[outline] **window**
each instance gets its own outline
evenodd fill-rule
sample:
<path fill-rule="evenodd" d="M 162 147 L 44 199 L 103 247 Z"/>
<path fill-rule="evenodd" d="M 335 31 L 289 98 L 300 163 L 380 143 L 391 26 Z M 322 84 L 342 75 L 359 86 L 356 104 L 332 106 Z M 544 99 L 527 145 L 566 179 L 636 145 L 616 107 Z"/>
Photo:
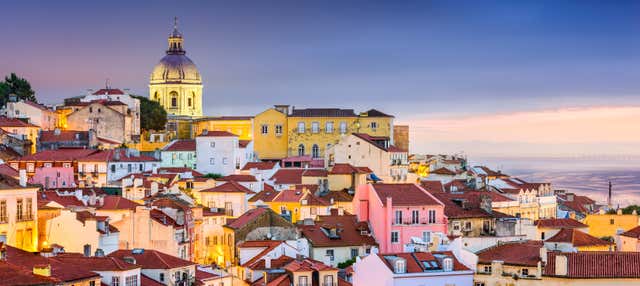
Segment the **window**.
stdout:
<path fill-rule="evenodd" d="M 215 158 L 210 158 L 210 165 L 215 165 Z"/>
<path fill-rule="evenodd" d="M 298 149 L 298 156 L 304 156 L 305 152 L 305 146 L 303 144 L 299 144 Z"/>
<path fill-rule="evenodd" d="M 394 224 L 402 224 L 402 212 L 401 210 L 397 210 L 396 209 L 395 214 Z"/>
<path fill-rule="evenodd" d="M 377 128 L 377 122 L 371 122 L 370 127 L 371 125 L 371 129 L 375 131 Z"/>
<path fill-rule="evenodd" d="M 228 216 L 233 216 L 232 202 L 225 202 L 225 214 Z"/>
<path fill-rule="evenodd" d="M 483 282 L 476 282 L 475 281 L 474 286 L 485 286 L 485 283 Z"/>
<path fill-rule="evenodd" d="M 610 224 L 613 225 L 615 224 L 615 220 L 614 219 L 610 219 Z"/>
<path fill-rule="evenodd" d="M 279 125 L 275 125 L 275 134 L 278 136 L 282 135 L 283 131 L 283 129 L 282 125 L 278 124 Z"/>
<path fill-rule="evenodd" d="M 27 198 L 26 201 L 26 205 L 25 209 L 26 219 L 30 219 L 29 220 L 33 218 L 32 213 L 32 198 Z"/>
<path fill-rule="evenodd" d="M 116 165 L 113 165 L 113 163 L 110 167 L 112 173 L 115 173 L 116 171 Z"/>
<path fill-rule="evenodd" d="M 192 98 L 188 98 L 188 107 L 191 107 L 192 105 Z"/>
<path fill-rule="evenodd" d="M 464 225 L 464 230 L 467 231 L 471 231 L 472 229 L 472 225 L 471 221 L 466 221 Z"/>
<path fill-rule="evenodd" d="M 322 284 L 326 286 L 330 286 L 334 285 L 334 279 L 333 275 L 324 275 L 324 284 Z"/>
<path fill-rule="evenodd" d="M 431 224 L 436 223 L 436 211 L 434 210 L 429 210 L 428 213 L 428 223 Z"/>
<path fill-rule="evenodd" d="M 303 122 L 299 122 L 298 125 L 298 133 L 304 133 L 305 131 L 305 123 Z"/>
<path fill-rule="evenodd" d="M 1 202 L 0 200 L 0 223 L 6 223 L 8 222 L 7 211 L 7 204 L 6 200 L 2 200 Z"/>
<path fill-rule="evenodd" d="M 112 276 L 112 281 L 111 285 L 114 286 L 120 286 L 120 277 L 116 276 Z"/>
<path fill-rule="evenodd" d="M 215 148 L 215 142 L 210 142 L 210 146 L 211 148 Z"/>
<path fill-rule="evenodd" d="M 453 230 L 455 231 L 459 231 L 460 229 L 460 222 L 458 221 L 454 221 L 453 224 Z"/>
<path fill-rule="evenodd" d="M 133 275 L 125 278 L 125 286 L 136 286 L 138 285 L 137 280 L 138 280 L 138 276 L 137 275 Z"/>
<path fill-rule="evenodd" d="M 453 262 L 452 258 L 448 257 L 447 257 L 445 258 L 444 258 L 442 262 L 443 262 L 443 270 L 446 271 L 452 271 L 453 269 Z"/>
<path fill-rule="evenodd" d="M 265 125 L 261 125 L 261 133 L 264 134 L 268 134 L 268 125 L 264 124 Z"/>
<path fill-rule="evenodd" d="M 351 251 L 351 258 L 354 258 L 358 256 L 359 254 L 359 250 L 356 248 L 352 248 Z"/>
<path fill-rule="evenodd" d="M 529 274 L 528 270 L 530 269 L 524 268 L 523 268 L 521 272 L 521 275 L 524 276 L 528 276 Z"/>
<path fill-rule="evenodd" d="M 347 123 L 345 122 L 340 122 L 340 133 L 343 134 L 347 133 Z"/>
<path fill-rule="evenodd" d="M 228 163 L 228 158 L 224 157 L 222 160 L 223 165 L 227 165 Z"/>
<path fill-rule="evenodd" d="M 490 265 L 485 265 L 483 268 L 485 273 L 491 273 L 492 271 L 492 269 Z"/>
<path fill-rule="evenodd" d="M 431 241 L 431 232 L 427 231 L 424 231 L 422 234 L 422 240 L 426 243 L 430 243 Z"/>
<path fill-rule="evenodd" d="M 299 278 L 298 285 L 301 286 L 309 286 L 310 284 L 308 282 L 308 277 L 306 276 L 299 276 Z"/>
<path fill-rule="evenodd" d="M 89 284 L 89 286 L 95 286 L 95 284 L 96 286 L 95 281 L 90 281 Z"/>
<path fill-rule="evenodd" d="M 16 220 L 18 221 L 22 221 L 23 219 L 23 200 L 21 199 L 17 199 L 16 208 Z"/>
<path fill-rule="evenodd" d="M 311 129 L 312 133 L 319 133 L 319 123 L 317 122 L 312 122 L 311 127 Z"/>
<path fill-rule="evenodd" d="M 34 172 L 35 167 L 33 163 L 28 163 L 27 166 L 27 172 Z"/>
<path fill-rule="evenodd" d="M 320 156 L 319 152 L 319 148 L 317 144 L 314 144 L 312 147 L 312 157 L 315 158 L 319 158 Z"/>
<path fill-rule="evenodd" d="M 399 259 L 395 261 L 395 272 L 398 273 L 405 273 L 406 271 L 406 265 L 404 260 L 403 259 Z"/>
<path fill-rule="evenodd" d="M 165 279 L 164 273 L 160 273 L 159 275 L 159 279 L 162 283 L 164 281 L 164 277 Z"/>
<path fill-rule="evenodd" d="M 419 222 L 419 211 L 417 210 L 413 210 L 412 213 L 412 219 L 411 223 L 414 224 L 418 224 Z"/>
<path fill-rule="evenodd" d="M 326 122 L 325 131 L 327 133 L 333 133 L 333 122 Z"/>
<path fill-rule="evenodd" d="M 332 261 L 334 260 L 334 250 L 332 249 L 327 249 L 325 253 L 325 255 L 329 257 L 331 262 Z"/>
<path fill-rule="evenodd" d="M 174 91 L 170 93 L 171 99 L 171 107 L 176 108 L 174 107 L 178 107 L 178 93 Z"/>
<path fill-rule="evenodd" d="M 541 240 L 544 240 L 545 238 L 545 232 L 541 232 Z"/>
<path fill-rule="evenodd" d="M 399 241 L 399 233 L 396 231 L 392 231 L 391 234 L 391 243 L 398 243 Z"/>

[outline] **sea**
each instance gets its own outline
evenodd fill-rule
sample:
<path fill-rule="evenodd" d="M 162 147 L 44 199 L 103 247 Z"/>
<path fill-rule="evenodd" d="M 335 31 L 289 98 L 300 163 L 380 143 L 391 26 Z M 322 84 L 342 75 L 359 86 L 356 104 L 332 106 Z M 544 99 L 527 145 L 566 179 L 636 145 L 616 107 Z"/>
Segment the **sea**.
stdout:
<path fill-rule="evenodd" d="M 640 157 L 636 156 L 578 156 L 574 157 L 554 157 L 550 158 L 530 157 L 477 157 L 469 160 L 471 165 L 484 165 L 495 170 L 500 170 L 508 175 L 515 176 L 530 182 L 550 182 L 553 188 L 588 196 L 600 203 L 606 203 L 609 184 L 610 180 L 612 184 L 612 205 L 623 207 L 632 204 L 640 204 Z"/>

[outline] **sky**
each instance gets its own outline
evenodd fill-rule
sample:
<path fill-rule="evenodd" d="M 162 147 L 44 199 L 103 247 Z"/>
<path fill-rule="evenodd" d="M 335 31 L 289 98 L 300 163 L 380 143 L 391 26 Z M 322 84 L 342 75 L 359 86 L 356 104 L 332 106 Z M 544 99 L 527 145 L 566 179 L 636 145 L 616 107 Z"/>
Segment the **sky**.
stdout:
<path fill-rule="evenodd" d="M 164 54 L 174 15 L 179 18 L 179 28 L 184 35 L 187 54 L 199 68 L 204 84 L 204 110 L 206 115 L 253 115 L 275 104 L 288 104 L 298 107 L 329 107 L 352 108 L 358 111 L 374 108 L 396 115 L 395 123 L 411 125 L 411 152 L 428 153 L 447 153 L 462 152 L 472 156 L 513 156 L 640 155 L 640 62 L 640 1 L 630 1 L 312 1 L 22 1 L 4 2 L 0 26 L 0 76 L 15 72 L 31 81 L 39 101 L 52 104 L 103 86 L 108 78 L 112 87 L 127 88 L 134 94 L 148 95 L 148 81 L 151 70 Z"/>

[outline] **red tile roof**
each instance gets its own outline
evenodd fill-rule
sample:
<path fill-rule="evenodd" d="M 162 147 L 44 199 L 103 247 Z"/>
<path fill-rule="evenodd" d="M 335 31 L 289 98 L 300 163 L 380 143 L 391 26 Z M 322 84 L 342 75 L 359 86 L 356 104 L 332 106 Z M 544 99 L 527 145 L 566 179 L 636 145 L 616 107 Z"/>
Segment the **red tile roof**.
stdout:
<path fill-rule="evenodd" d="M 424 262 L 430 262 L 435 263 L 436 267 L 440 269 L 444 268 L 442 260 L 446 257 L 453 259 L 453 271 L 469 271 L 470 269 L 460 263 L 452 252 L 446 251 L 441 251 L 439 252 L 409 252 L 399 253 L 377 254 L 377 255 L 392 272 L 394 268 L 390 261 L 397 258 L 403 258 L 406 262 L 405 267 L 407 273 L 422 273 L 433 269 L 424 269 Z"/>
<path fill-rule="evenodd" d="M 371 109 L 367 111 L 360 113 L 360 117 L 388 117 L 393 118 L 394 116 L 387 114 L 375 109 Z"/>
<path fill-rule="evenodd" d="M 37 153 L 19 158 L 15 161 L 73 161 L 90 155 L 99 151 L 95 150 L 87 149 L 64 148 L 66 149 L 50 150 L 46 150 L 38 152 Z"/>
<path fill-rule="evenodd" d="M 255 260 L 254 259 L 249 263 L 242 264 L 242 266 L 249 268 L 253 270 L 266 270 L 265 262 L 264 257 L 265 255 L 261 253 L 257 256 L 255 256 L 260 258 Z M 283 255 L 271 260 L 271 265 L 270 269 L 279 269 L 283 267 L 295 259 L 288 256 Z M 267 252 L 262 251 L 266 254 Z"/>
<path fill-rule="evenodd" d="M 271 178 L 275 184 L 302 184 L 302 175 L 305 169 L 297 168 L 282 168 L 277 171 Z"/>
<path fill-rule="evenodd" d="M 444 212 L 447 217 L 452 219 L 471 218 L 506 218 L 513 217 L 503 213 L 492 210 L 489 212 L 481 207 L 481 203 L 484 197 L 491 199 L 490 192 L 470 191 L 469 192 L 452 194 L 453 193 L 433 193 L 434 196 L 445 204 Z"/>
<path fill-rule="evenodd" d="M 223 131 L 207 130 L 205 131 L 204 131 L 199 135 L 197 136 L 206 137 L 238 137 L 237 135 L 227 131 Z"/>
<path fill-rule="evenodd" d="M 614 244 L 612 243 L 590 235 L 581 231 L 574 229 L 563 228 L 556 234 L 545 241 L 545 242 L 568 243 L 572 244 L 574 247 L 597 246 L 606 246 Z"/>
<path fill-rule="evenodd" d="M 38 206 L 39 208 L 43 207 L 50 202 L 55 202 L 61 205 L 66 208 L 74 206 L 85 206 L 83 202 L 76 198 L 75 195 L 60 195 L 55 191 L 42 191 L 38 193 L 37 200 Z"/>
<path fill-rule="evenodd" d="M 171 152 L 180 151 L 191 151 L 195 152 L 196 150 L 196 140 L 194 139 L 186 139 L 184 140 L 175 140 L 167 145 L 163 148 L 163 151 L 173 151 Z"/>
<path fill-rule="evenodd" d="M 380 149 L 387 152 L 407 152 L 407 150 L 402 149 L 392 145 L 390 145 L 387 147 L 382 146 L 379 142 L 380 141 L 387 141 L 390 139 L 387 137 L 377 137 L 373 136 L 363 133 L 353 133 L 353 135 L 371 144 L 379 149 Z"/>
<path fill-rule="evenodd" d="M 274 162 L 248 162 L 243 166 L 242 170 L 245 171 L 247 171 L 253 168 L 260 170 L 269 170 L 273 169 L 276 165 L 278 163 Z"/>
<path fill-rule="evenodd" d="M 33 124 L 29 123 L 28 123 L 19 119 L 13 118 L 9 118 L 5 116 L 0 116 L 0 128 L 9 127 L 19 127 L 17 128 L 24 127 L 39 127 Z"/>
<path fill-rule="evenodd" d="M 147 276 L 141 273 L 140 278 L 140 286 L 164 286 L 165 284 L 158 282 Z"/>
<path fill-rule="evenodd" d="M 556 218 L 554 219 L 543 219 L 537 220 L 533 223 L 539 228 L 587 228 L 588 226 L 574 219 L 568 218 Z"/>
<path fill-rule="evenodd" d="M 257 179 L 252 175 L 232 174 L 233 175 L 229 175 L 216 179 L 216 181 L 226 181 L 245 182 L 257 182 Z"/>
<path fill-rule="evenodd" d="M 247 148 L 247 147 L 251 142 L 251 140 L 238 140 L 239 149 L 240 148 Z"/>
<path fill-rule="evenodd" d="M 122 260 L 117 259 L 113 257 L 86 257 L 80 254 L 60 254 L 52 259 L 59 261 L 63 263 L 68 267 L 75 268 L 81 268 L 92 271 L 122 271 L 136 269 L 140 268 L 140 266 L 128 263 Z"/>
<path fill-rule="evenodd" d="M 309 108 L 307 109 L 293 109 L 291 112 L 290 117 L 356 117 L 357 115 L 355 114 L 353 109 L 324 108 Z"/>
<path fill-rule="evenodd" d="M 127 209 L 134 210 L 139 204 L 132 201 L 123 197 L 115 195 L 107 195 L 103 197 L 103 205 L 97 207 L 101 210 L 122 210 Z"/>
<path fill-rule="evenodd" d="M 444 190 L 442 182 L 439 180 L 421 180 L 420 183 L 421 187 L 431 193 L 443 192 Z"/>
<path fill-rule="evenodd" d="M 282 268 L 291 272 L 314 271 L 319 271 L 338 270 L 319 261 L 314 260 L 309 258 L 305 258 L 301 260 L 295 259 Z"/>
<path fill-rule="evenodd" d="M 103 88 L 105 89 L 100 89 L 97 91 L 92 94 L 94 95 L 122 95 L 126 94 L 121 90 L 119 89 Z"/>
<path fill-rule="evenodd" d="M 303 178 L 304 176 L 309 177 L 327 177 L 328 173 L 328 171 L 324 169 L 306 169 L 302 174 Z"/>
<path fill-rule="evenodd" d="M 412 183 L 405 183 L 403 184 L 373 184 L 374 191 L 385 206 L 386 206 L 386 198 L 391 197 L 393 206 L 412 206 L 435 205 L 442 205 L 442 203 L 426 191 L 417 185 Z"/>
<path fill-rule="evenodd" d="M 456 174 L 456 173 L 452 171 L 447 168 L 443 167 L 440 168 L 432 171 L 431 170 L 430 174 L 445 175 L 451 176 L 455 176 Z"/>
<path fill-rule="evenodd" d="M 103 150 L 78 159 L 79 162 L 142 162 L 147 162 L 160 161 L 152 156 L 140 155 L 136 156 L 131 154 L 127 157 L 127 150 L 121 149 L 116 149 L 114 150 Z"/>
<path fill-rule="evenodd" d="M 625 232 L 620 234 L 620 235 L 635 238 L 640 239 L 640 226 L 637 226 Z"/>
<path fill-rule="evenodd" d="M 341 191 L 330 191 L 324 194 L 322 197 L 324 200 L 330 202 L 332 198 L 334 202 L 351 202 L 353 201 L 353 197 L 352 195 L 348 193 L 348 191 L 343 190 Z"/>
<path fill-rule="evenodd" d="M 253 191 L 240 184 L 235 181 L 230 181 L 222 184 L 212 188 L 202 190 L 199 192 L 209 192 L 230 193 L 240 193 L 253 194 Z"/>
<path fill-rule="evenodd" d="M 365 231 L 369 233 L 370 229 L 366 223 L 359 223 L 355 215 L 336 215 L 319 216 L 313 225 L 299 225 L 298 227 L 304 237 L 308 239 L 312 247 L 335 247 L 358 246 L 366 245 L 373 246 L 377 245 L 374 237 L 368 234 L 362 235 L 361 231 Z M 329 238 L 329 232 L 332 228 L 336 228 L 339 238 Z"/>
<path fill-rule="evenodd" d="M 332 167 L 329 173 L 330 174 L 341 174 L 345 175 L 349 174 L 368 174 L 373 172 L 372 170 L 367 167 L 357 167 L 350 165 L 352 164 L 344 163 L 337 163 Z"/>
<path fill-rule="evenodd" d="M 19 172 L 11 167 L 11 166 L 5 163 L 6 164 L 0 164 L 0 174 L 11 177 L 19 177 Z"/>
<path fill-rule="evenodd" d="M 275 190 L 272 186 L 265 183 L 263 185 L 263 190 L 260 192 L 251 197 L 248 201 L 251 202 L 255 202 L 259 201 L 268 202 L 272 201 L 275 196 L 280 192 L 275 191 Z"/>
<path fill-rule="evenodd" d="M 6 252 L 6 262 L 14 266 L 24 269 L 29 272 L 32 272 L 33 267 L 37 265 L 51 265 L 51 278 L 52 278 L 58 281 L 69 282 L 85 279 L 101 277 L 97 273 L 93 272 L 93 269 L 88 269 L 85 267 L 78 267 L 62 261 L 56 258 L 46 258 L 37 253 L 28 252 L 17 248 L 6 245 L 4 245 Z M 7 280 L 0 280 L 4 282 Z"/>
<path fill-rule="evenodd" d="M 238 248 L 262 248 L 262 250 L 252 258 L 246 262 L 241 265 L 244 267 L 249 267 L 253 269 L 251 266 L 257 261 L 262 259 L 266 255 L 273 250 L 286 242 L 279 240 L 261 240 L 257 241 L 253 240 L 251 241 L 245 241 L 241 243 L 236 246 Z"/>
<path fill-rule="evenodd" d="M 55 279 L 51 277 L 42 276 L 33 274 L 33 272 L 28 269 L 10 264 L 4 261 L 0 261 L 0 279 L 3 285 L 12 285 L 16 286 L 29 285 L 55 285 L 59 284 L 59 280 Z"/>
<path fill-rule="evenodd" d="M 145 249 L 140 253 L 133 250 L 116 250 L 107 256 L 118 258 L 122 260 L 126 257 L 133 257 L 135 260 L 135 264 L 140 266 L 144 269 L 170 269 L 189 266 L 196 265 L 195 263 L 155 250 Z"/>
<path fill-rule="evenodd" d="M 157 173 L 162 174 L 180 174 L 184 173 L 191 172 L 193 177 L 200 177 L 205 175 L 193 169 L 186 167 L 162 167 L 157 169 Z"/>
<path fill-rule="evenodd" d="M 88 140 L 89 135 L 88 131 L 64 130 L 56 130 L 58 131 L 52 130 L 50 131 L 42 130 L 38 138 L 39 141 L 44 143 L 51 142 L 63 142 L 83 140 Z"/>
<path fill-rule="evenodd" d="M 179 225 L 173 218 L 162 211 L 158 209 L 152 209 L 150 212 L 150 217 L 155 221 L 163 225 L 167 226 L 171 226 L 174 228 L 182 228 L 183 226 L 184 225 Z"/>
<path fill-rule="evenodd" d="M 544 268 L 543 275 L 548 276 L 556 276 L 565 278 L 582 278 L 586 279 L 593 278 L 640 278 L 640 252 L 611 252 L 587 251 L 586 252 L 568 253 L 547 252 L 547 262 Z M 556 275 L 556 258 L 561 255 L 567 257 L 567 275 Z"/>
<path fill-rule="evenodd" d="M 243 214 L 237 218 L 232 220 L 231 219 L 227 220 L 227 222 L 226 226 L 234 229 L 238 229 L 243 227 L 248 223 L 256 219 L 262 215 L 272 210 L 265 208 L 259 207 L 257 208 L 248 210 Z"/>
<path fill-rule="evenodd" d="M 543 241 L 525 241 L 523 242 L 512 242 L 501 244 L 481 250 L 477 253 L 478 257 L 478 263 L 483 264 L 491 264 L 492 261 L 496 260 L 503 261 L 505 265 L 532 266 L 537 266 L 538 261 L 541 261 L 540 254 L 540 250 L 543 246 Z"/>

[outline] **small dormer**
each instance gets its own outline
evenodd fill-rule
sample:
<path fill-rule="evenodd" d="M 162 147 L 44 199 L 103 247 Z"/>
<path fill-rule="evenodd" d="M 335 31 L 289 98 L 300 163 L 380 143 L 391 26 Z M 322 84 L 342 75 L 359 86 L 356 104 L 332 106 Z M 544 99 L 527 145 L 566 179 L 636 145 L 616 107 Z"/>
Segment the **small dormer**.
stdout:
<path fill-rule="evenodd" d="M 394 273 L 399 274 L 407 273 L 406 272 L 406 260 L 402 258 L 398 258 L 393 262 L 394 272 Z"/>

